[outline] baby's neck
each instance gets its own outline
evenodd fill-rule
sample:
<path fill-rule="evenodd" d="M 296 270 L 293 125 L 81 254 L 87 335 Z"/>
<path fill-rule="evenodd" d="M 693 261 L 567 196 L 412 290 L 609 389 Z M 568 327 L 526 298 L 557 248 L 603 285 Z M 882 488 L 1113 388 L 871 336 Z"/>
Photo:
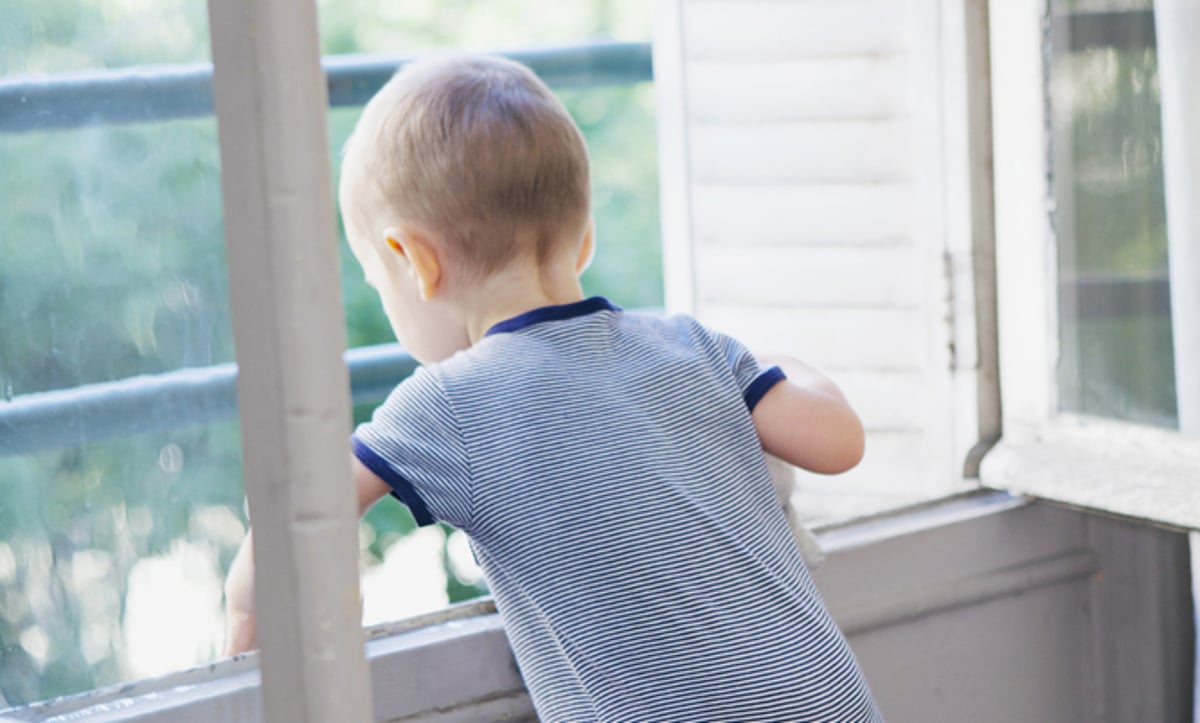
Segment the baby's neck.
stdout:
<path fill-rule="evenodd" d="M 493 325 L 536 308 L 575 302 L 584 298 L 578 278 L 570 264 L 548 263 L 541 266 L 517 264 L 497 272 L 475 284 L 463 296 L 462 308 L 471 344 L 480 340 Z"/>

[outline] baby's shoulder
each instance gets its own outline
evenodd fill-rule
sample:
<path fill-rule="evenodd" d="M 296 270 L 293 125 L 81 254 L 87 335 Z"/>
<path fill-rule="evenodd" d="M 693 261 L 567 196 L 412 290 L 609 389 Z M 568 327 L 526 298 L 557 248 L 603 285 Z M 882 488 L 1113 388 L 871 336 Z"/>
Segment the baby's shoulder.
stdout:
<path fill-rule="evenodd" d="M 644 313 L 633 317 L 646 331 L 649 335 L 666 348 L 677 354 L 693 355 L 715 361 L 723 359 L 726 355 L 726 348 L 732 340 L 726 335 L 711 329 L 690 315 L 684 314 L 648 314 Z"/>

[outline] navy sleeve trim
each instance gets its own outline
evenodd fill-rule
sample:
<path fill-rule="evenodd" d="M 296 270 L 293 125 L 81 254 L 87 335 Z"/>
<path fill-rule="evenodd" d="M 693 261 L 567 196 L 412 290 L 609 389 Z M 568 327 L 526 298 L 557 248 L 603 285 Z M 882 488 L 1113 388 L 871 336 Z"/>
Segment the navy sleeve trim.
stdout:
<path fill-rule="evenodd" d="M 780 367 L 774 366 L 762 372 L 750 385 L 743 394 L 745 402 L 751 413 L 766 393 L 779 382 L 784 381 L 787 377 Z"/>
<path fill-rule="evenodd" d="M 364 465 L 392 487 L 392 494 L 409 508 L 419 526 L 433 525 L 436 521 L 425 502 L 411 483 L 395 471 L 390 464 L 359 439 L 352 435 L 351 440 L 353 453 Z"/>

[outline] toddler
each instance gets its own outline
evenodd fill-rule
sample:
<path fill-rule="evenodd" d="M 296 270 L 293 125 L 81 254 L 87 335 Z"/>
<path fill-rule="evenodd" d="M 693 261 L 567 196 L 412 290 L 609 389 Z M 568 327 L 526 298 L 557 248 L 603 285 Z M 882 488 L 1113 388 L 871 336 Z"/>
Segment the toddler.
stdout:
<path fill-rule="evenodd" d="M 340 197 L 349 242 L 404 348 L 425 364 L 399 386 L 352 437 L 354 477 L 362 510 L 390 492 L 405 503 L 422 526 L 442 520 L 465 531 L 488 582 L 537 713 L 545 721 L 695 721 L 702 720 L 877 721 L 879 715 L 850 648 L 820 601 L 772 485 L 763 450 L 808 470 L 832 474 L 853 467 L 862 456 L 863 428 L 833 383 L 793 359 L 762 365 L 741 344 L 690 319 L 626 312 L 602 297 L 584 298 L 578 279 L 594 251 L 588 159 L 583 138 L 563 106 L 530 70 L 513 62 L 488 56 L 423 60 L 406 66 L 369 102 L 345 150 Z M 246 544 L 227 580 L 231 653 L 253 646 L 252 569 Z"/>

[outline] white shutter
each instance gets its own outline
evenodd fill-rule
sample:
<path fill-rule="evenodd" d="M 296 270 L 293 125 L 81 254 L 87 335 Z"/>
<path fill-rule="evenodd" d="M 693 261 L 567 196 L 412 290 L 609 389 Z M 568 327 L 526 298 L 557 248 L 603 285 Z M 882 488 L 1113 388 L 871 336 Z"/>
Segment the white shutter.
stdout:
<path fill-rule="evenodd" d="M 969 103 L 967 33 L 973 0 L 665 0 L 660 1 L 655 53 L 668 305 L 740 338 L 755 350 L 791 354 L 829 373 L 840 384 L 868 426 L 868 453 L 859 468 L 836 478 L 800 475 L 801 507 L 814 518 L 860 513 L 963 489 L 963 462 L 980 435 L 975 317 L 975 246 L 990 241 L 990 208 L 972 208 L 972 194 L 986 174 L 970 151 L 974 142 Z"/>

